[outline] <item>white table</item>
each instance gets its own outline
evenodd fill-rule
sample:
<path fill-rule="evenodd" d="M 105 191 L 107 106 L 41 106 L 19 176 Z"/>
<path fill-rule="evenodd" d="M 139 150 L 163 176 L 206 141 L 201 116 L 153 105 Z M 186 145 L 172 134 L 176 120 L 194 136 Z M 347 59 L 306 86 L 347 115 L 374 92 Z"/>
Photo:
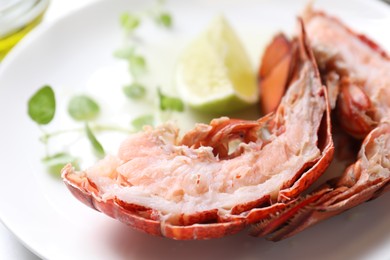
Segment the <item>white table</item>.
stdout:
<path fill-rule="evenodd" d="M 13 234 L 7 230 L 5 226 L 0 222 L 0 259 L 21 260 L 39 260 L 40 258 L 38 257 L 23 246 Z M 54 21 L 62 16 L 91 2 L 96 0 L 51 0 L 51 3 L 42 23 L 50 23 Z"/>

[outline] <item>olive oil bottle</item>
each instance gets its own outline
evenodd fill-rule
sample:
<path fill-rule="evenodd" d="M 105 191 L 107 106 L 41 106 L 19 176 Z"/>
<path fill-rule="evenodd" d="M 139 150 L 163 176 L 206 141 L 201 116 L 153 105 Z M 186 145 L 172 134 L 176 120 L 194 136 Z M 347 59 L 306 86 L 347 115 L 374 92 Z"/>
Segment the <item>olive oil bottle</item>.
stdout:
<path fill-rule="evenodd" d="M 0 62 L 10 50 L 29 32 L 37 25 L 40 23 L 49 4 L 49 0 L 2 0 L 0 3 Z"/>

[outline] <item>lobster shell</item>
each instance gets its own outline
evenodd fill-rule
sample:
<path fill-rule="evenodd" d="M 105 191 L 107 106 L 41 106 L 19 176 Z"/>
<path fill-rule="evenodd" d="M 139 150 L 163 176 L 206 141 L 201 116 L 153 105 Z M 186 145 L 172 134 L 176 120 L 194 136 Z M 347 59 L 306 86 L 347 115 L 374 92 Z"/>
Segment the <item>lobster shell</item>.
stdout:
<path fill-rule="evenodd" d="M 232 155 L 228 152 L 229 142 L 238 138 L 249 146 L 255 143 L 259 152 L 270 147 L 276 139 L 289 131 L 286 127 L 287 122 L 295 119 L 286 117 L 289 113 L 289 108 L 295 104 L 309 105 L 315 102 L 315 106 L 309 106 L 307 111 L 298 110 L 308 116 L 314 115 L 316 121 L 312 130 L 315 140 L 314 144 L 319 153 L 314 157 L 301 162 L 302 166 L 289 177 L 285 177 L 282 184 L 276 191 L 269 194 L 259 195 L 257 199 L 241 202 L 231 207 L 225 215 L 221 209 L 213 208 L 201 210 L 191 213 L 171 214 L 168 220 L 163 216 L 163 212 L 151 206 L 132 203 L 117 196 L 107 196 L 103 187 L 85 172 L 75 172 L 71 165 L 67 165 L 62 171 L 62 177 L 66 185 L 74 196 L 88 206 L 122 222 L 136 229 L 154 235 L 183 240 L 190 239 L 204 239 L 217 238 L 236 233 L 245 227 L 275 215 L 282 210 L 295 203 L 297 197 L 311 185 L 326 169 L 333 157 L 334 148 L 331 133 L 330 110 L 326 89 L 321 83 L 317 66 L 307 40 L 303 23 L 299 20 L 299 32 L 294 53 L 295 65 L 290 82 L 291 88 L 286 94 L 275 113 L 270 114 L 256 121 L 247 121 L 224 118 L 213 120 L 210 125 L 199 125 L 189 132 L 180 140 L 174 140 L 176 146 L 195 150 L 212 148 L 212 152 L 219 162 L 232 160 L 246 154 L 245 148 L 237 149 Z M 161 128 L 148 131 L 139 135 L 140 139 L 149 134 L 153 140 L 161 140 L 154 132 L 165 131 L 167 125 Z M 120 181 L 119 186 L 134 185 L 121 175 L 116 173 L 115 177 Z M 271 133 L 272 139 L 258 133 L 263 130 Z M 148 146 L 144 146 L 136 152 L 147 154 Z M 303 97 L 299 97 L 302 92 L 310 93 Z M 131 140 L 137 144 L 136 137 Z"/>
<path fill-rule="evenodd" d="M 310 5 L 305 12 L 303 18 L 309 33 L 309 38 L 321 71 L 321 78 L 327 86 L 333 108 L 338 116 L 338 122 L 346 132 L 356 138 L 364 138 L 357 160 L 335 178 L 330 180 L 309 195 L 301 196 L 291 205 L 282 210 L 278 215 L 263 221 L 254 226 L 252 233 L 257 236 L 266 236 L 270 239 L 276 241 L 289 237 L 321 221 L 341 213 L 366 201 L 374 199 L 390 189 L 390 169 L 389 165 L 390 137 L 389 111 L 388 92 L 390 88 L 390 60 L 388 54 L 374 42 L 365 36 L 355 32 L 346 26 L 338 19 L 319 11 L 314 11 Z M 291 44 L 287 40 L 284 44 Z M 286 88 L 286 85 L 278 87 Z M 334 47 L 339 45 L 339 49 Z M 280 75 L 285 75 L 283 71 Z"/>

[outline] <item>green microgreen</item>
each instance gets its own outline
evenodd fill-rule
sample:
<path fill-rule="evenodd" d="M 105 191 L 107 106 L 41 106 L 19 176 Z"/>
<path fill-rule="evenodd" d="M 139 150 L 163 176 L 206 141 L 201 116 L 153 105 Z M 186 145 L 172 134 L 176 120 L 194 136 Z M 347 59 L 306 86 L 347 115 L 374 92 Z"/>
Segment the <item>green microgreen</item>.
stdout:
<path fill-rule="evenodd" d="M 144 97 L 146 93 L 146 88 L 142 85 L 138 83 L 134 82 L 134 83 L 127 85 L 123 87 L 123 91 L 128 98 L 133 99 L 139 99 Z"/>
<path fill-rule="evenodd" d="M 94 119 L 99 115 L 100 109 L 99 105 L 92 98 L 85 95 L 79 95 L 71 98 L 68 105 L 68 112 L 69 114 L 74 120 L 79 121 L 89 121 Z"/>
<path fill-rule="evenodd" d="M 146 60 L 142 55 L 136 53 L 136 52 L 134 47 L 125 47 L 123 48 L 118 49 L 114 52 L 114 56 L 118 58 L 126 60 L 128 62 L 129 70 L 133 78 L 135 79 L 139 76 L 143 74 L 146 70 L 147 65 Z"/>
<path fill-rule="evenodd" d="M 123 29 L 126 33 L 130 33 L 134 32 L 137 27 L 141 24 L 141 20 L 139 16 L 138 15 L 127 12 L 125 12 L 120 15 L 120 23 Z"/>
<path fill-rule="evenodd" d="M 181 112 L 184 111 L 184 104 L 182 100 L 176 97 L 171 97 L 166 95 L 162 93 L 162 92 L 158 87 L 158 93 L 160 108 L 162 111 L 169 110 Z"/>
<path fill-rule="evenodd" d="M 140 55 L 135 54 L 131 56 L 131 57 L 129 60 L 129 69 L 133 77 L 135 78 L 142 74 L 146 71 L 146 61 L 144 57 Z"/>
<path fill-rule="evenodd" d="M 66 151 L 61 151 L 54 154 L 49 154 L 49 140 L 57 136 L 65 134 L 74 133 L 83 134 L 89 141 L 94 152 L 97 157 L 102 157 L 106 154 L 102 145 L 96 137 L 94 132 L 107 131 L 114 131 L 127 133 L 141 130 L 146 125 L 154 126 L 155 122 L 154 116 L 150 114 L 142 115 L 133 119 L 131 123 L 133 129 L 124 129 L 116 126 L 108 125 L 100 125 L 96 124 L 90 125 L 92 121 L 98 117 L 100 112 L 100 107 L 97 102 L 87 95 L 78 95 L 71 98 L 68 104 L 67 110 L 73 120 L 84 122 L 85 126 L 68 129 L 62 129 L 52 132 L 47 132 L 43 125 L 49 124 L 54 118 L 56 111 L 56 100 L 54 90 L 49 86 L 43 86 L 35 93 L 31 97 L 28 101 L 28 115 L 33 121 L 37 123 L 42 133 L 40 140 L 45 146 L 46 150 L 46 156 L 41 160 L 47 168 L 47 171 L 55 176 L 60 176 L 60 171 L 67 163 L 71 163 L 74 167 L 79 168 L 79 158 L 73 156 Z M 147 71 L 147 63 L 145 57 L 137 52 L 136 52 L 136 45 L 116 50 L 113 56 L 126 60 L 128 64 L 129 71 L 133 79 L 132 83 L 123 87 L 123 91 L 126 96 L 132 99 L 142 99 L 146 94 L 146 88 L 137 78 Z M 133 33 L 140 27 L 144 14 L 148 15 L 154 22 L 162 27 L 168 28 L 172 27 L 173 21 L 171 14 L 164 9 L 165 0 L 157 0 L 155 6 L 145 12 L 135 13 L 125 12 L 120 15 L 119 20 L 122 29 L 130 38 L 135 45 L 136 42 Z M 160 110 L 180 111 L 184 111 L 184 103 L 178 98 L 164 95 L 159 88 L 158 93 Z"/>
<path fill-rule="evenodd" d="M 51 122 L 54 117 L 55 113 L 56 107 L 55 95 L 53 89 L 49 86 L 43 86 L 29 99 L 28 104 L 28 114 L 33 121 L 40 125 L 45 125 Z"/>
<path fill-rule="evenodd" d="M 130 60 L 133 55 L 135 51 L 135 49 L 134 47 L 126 46 L 127 47 L 120 48 L 115 50 L 113 54 L 116 58 L 127 60 Z"/>
<path fill-rule="evenodd" d="M 155 21 L 159 24 L 164 27 L 169 28 L 172 26 L 173 20 L 172 22 L 172 17 L 169 13 L 165 12 L 161 12 L 155 16 Z"/>
<path fill-rule="evenodd" d="M 56 177 L 60 177 L 61 173 L 61 171 L 66 164 L 71 163 L 74 168 L 77 169 L 79 168 L 79 158 L 73 156 L 66 152 L 61 152 L 53 155 L 44 157 L 42 161 L 45 165 L 49 173 Z"/>
<path fill-rule="evenodd" d="M 98 158 L 104 157 L 105 153 L 103 146 L 101 144 L 96 137 L 87 123 L 85 125 L 85 129 L 88 140 L 89 140 L 95 154 Z"/>
<path fill-rule="evenodd" d="M 170 13 L 165 10 L 164 9 L 165 1 L 156 1 L 155 5 L 149 10 L 149 14 L 156 24 L 166 28 L 168 28 L 172 27 L 173 21 L 173 19 Z"/>
<path fill-rule="evenodd" d="M 142 115 L 133 119 L 131 122 L 132 125 L 135 131 L 140 131 L 142 130 L 144 126 L 148 125 L 153 126 L 154 124 L 154 116 L 149 114 L 145 114 L 147 115 Z"/>

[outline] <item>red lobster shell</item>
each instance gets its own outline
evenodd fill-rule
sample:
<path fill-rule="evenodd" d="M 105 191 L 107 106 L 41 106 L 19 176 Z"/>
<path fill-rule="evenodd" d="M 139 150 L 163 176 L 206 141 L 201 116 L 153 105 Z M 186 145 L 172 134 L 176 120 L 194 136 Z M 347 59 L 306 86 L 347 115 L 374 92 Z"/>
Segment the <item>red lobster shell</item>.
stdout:
<path fill-rule="evenodd" d="M 316 63 L 308 43 L 302 21 L 299 22 L 299 36 L 295 39 L 296 47 L 291 51 L 294 61 L 294 68 L 288 70 L 289 85 L 275 112 L 255 121 L 221 118 L 212 120 L 210 125 L 199 124 L 180 139 L 176 128 L 169 123 L 154 129 L 148 128 L 143 132 L 133 135 L 123 143 L 117 156 L 108 156 L 94 166 L 84 171 L 77 172 L 68 164 L 61 173 L 65 183 L 76 198 L 92 208 L 102 212 L 136 229 L 155 235 L 178 239 L 210 239 L 236 233 L 248 225 L 256 223 L 273 215 L 286 208 L 324 172 L 332 159 L 334 148 L 331 136 L 330 111 L 326 88 L 322 85 Z M 237 140 L 241 141 L 237 148 L 233 149 L 231 143 Z"/>
<path fill-rule="evenodd" d="M 314 11 L 309 7 L 303 16 L 308 36 L 320 69 L 322 80 L 327 86 L 331 104 L 338 118 L 336 124 L 340 124 L 347 133 L 357 138 L 365 138 L 363 142 L 356 162 L 349 166 L 344 173 L 325 184 L 310 195 L 300 197 L 294 204 L 283 210 L 275 217 L 257 224 L 253 230 L 254 234 L 260 236 L 271 234 L 269 238 L 273 240 L 279 240 L 293 235 L 323 220 L 340 213 L 364 202 L 377 197 L 390 188 L 390 60 L 388 55 L 376 44 L 363 35 L 357 34 L 336 19 L 322 12 Z M 277 87 L 280 94 L 285 91 L 287 84 L 280 80 L 281 84 L 274 86 L 269 84 L 266 78 L 260 86 L 266 96 L 270 88 Z M 281 44 L 279 35 L 268 48 L 275 48 Z M 291 49 L 294 43 L 286 40 L 282 43 L 290 46 L 283 49 Z M 287 79 L 286 68 L 278 74 Z M 262 108 L 271 112 L 274 106 L 267 106 Z M 263 70 L 271 71 L 271 67 Z M 263 66 L 273 62 L 263 63 Z M 265 76 L 260 73 L 260 79 Z M 273 66 L 278 69 L 278 64 Z"/>

